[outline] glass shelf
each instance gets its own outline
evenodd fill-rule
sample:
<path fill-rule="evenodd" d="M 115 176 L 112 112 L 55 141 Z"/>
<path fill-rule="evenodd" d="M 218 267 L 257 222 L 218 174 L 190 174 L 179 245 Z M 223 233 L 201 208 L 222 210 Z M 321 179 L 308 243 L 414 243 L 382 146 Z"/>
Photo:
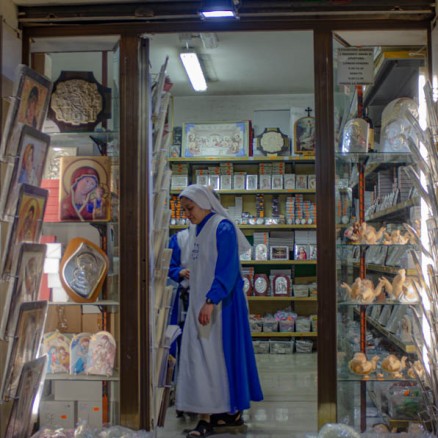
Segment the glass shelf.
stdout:
<path fill-rule="evenodd" d="M 394 300 L 387 299 L 384 301 L 377 301 L 370 303 L 362 303 L 355 301 L 342 300 L 338 300 L 338 305 L 341 306 L 365 306 L 386 305 L 406 305 L 408 306 L 414 304 L 418 304 L 416 303 L 406 303 Z"/>
<path fill-rule="evenodd" d="M 119 302 L 111 300 L 101 300 L 103 301 L 98 301 L 87 303 L 89 302 L 82 303 L 70 301 L 66 302 L 58 302 L 48 301 L 48 305 L 51 306 L 72 306 L 77 305 L 86 306 L 90 305 L 91 306 L 120 306 Z"/>
<path fill-rule="evenodd" d="M 74 375 L 62 373 L 56 374 L 51 374 L 47 373 L 45 379 L 53 381 L 54 380 L 60 381 L 64 380 L 79 381 L 118 381 L 120 380 L 118 372 L 114 372 L 112 376 L 94 375 Z"/>
<path fill-rule="evenodd" d="M 388 374 L 383 377 L 378 377 L 374 371 L 371 375 L 364 376 L 360 375 L 356 375 L 349 370 L 345 372 L 338 372 L 338 381 L 342 381 L 344 382 L 349 381 L 358 382 L 356 381 L 375 382 L 416 382 L 416 380 L 414 379 L 403 377 L 390 377 Z M 346 374 L 350 372 L 350 375 Z"/>
<path fill-rule="evenodd" d="M 407 244 L 385 244 L 381 243 L 375 244 L 367 244 L 345 243 L 338 243 L 337 246 L 339 248 L 360 248 L 364 249 L 371 248 L 403 248 L 407 250 L 411 249 L 418 250 L 420 249 L 417 245 Z"/>
<path fill-rule="evenodd" d="M 405 152 L 398 152 L 390 153 L 384 152 L 362 153 L 350 152 L 352 153 L 336 152 L 336 159 L 343 163 L 356 164 L 367 164 L 365 165 L 386 164 L 391 163 L 395 164 L 400 163 L 400 164 L 412 162 L 412 157 L 411 153 Z"/>

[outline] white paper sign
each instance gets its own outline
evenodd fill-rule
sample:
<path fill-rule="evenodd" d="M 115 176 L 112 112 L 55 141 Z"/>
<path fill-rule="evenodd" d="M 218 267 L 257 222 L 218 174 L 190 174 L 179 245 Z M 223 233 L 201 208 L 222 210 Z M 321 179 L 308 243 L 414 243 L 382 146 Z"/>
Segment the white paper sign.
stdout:
<path fill-rule="evenodd" d="M 338 48 L 338 85 L 359 85 L 374 84 L 374 75 L 373 48 Z"/>

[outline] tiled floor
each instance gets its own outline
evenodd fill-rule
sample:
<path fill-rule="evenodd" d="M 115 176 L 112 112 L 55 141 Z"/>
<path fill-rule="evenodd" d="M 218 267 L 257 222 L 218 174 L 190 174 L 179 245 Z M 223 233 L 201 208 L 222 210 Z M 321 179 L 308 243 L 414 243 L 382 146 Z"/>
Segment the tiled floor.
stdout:
<path fill-rule="evenodd" d="M 317 355 L 312 354 L 272 355 L 257 355 L 258 368 L 264 393 L 264 401 L 253 404 L 250 410 L 244 412 L 245 426 L 232 430 L 228 430 L 214 434 L 218 438 L 237 437 L 258 438 L 298 438 L 313 437 L 317 432 Z M 182 419 L 176 417 L 175 410 L 172 406 L 167 412 L 165 427 L 158 430 L 158 438 L 180 438 L 185 436 L 185 432 L 196 425 L 197 419 L 186 416 Z"/>

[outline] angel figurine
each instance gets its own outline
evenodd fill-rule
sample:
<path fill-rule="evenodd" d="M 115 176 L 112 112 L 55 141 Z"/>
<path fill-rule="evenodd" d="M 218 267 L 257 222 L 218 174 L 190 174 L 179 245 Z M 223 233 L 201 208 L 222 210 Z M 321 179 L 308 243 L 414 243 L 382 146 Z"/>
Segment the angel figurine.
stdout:
<path fill-rule="evenodd" d="M 375 356 L 370 360 L 368 360 L 365 354 L 361 352 L 357 352 L 350 361 L 348 365 L 350 370 L 354 373 L 367 376 L 371 373 L 376 370 L 378 359 L 379 361 L 379 356 Z"/>
<path fill-rule="evenodd" d="M 399 360 L 396 355 L 390 354 L 383 360 L 381 364 L 381 368 L 389 373 L 396 378 L 401 378 L 402 376 L 401 371 L 406 368 L 406 364 L 407 356 L 404 356 Z"/>
<path fill-rule="evenodd" d="M 386 231 L 386 227 L 381 227 L 378 232 L 373 226 L 369 225 L 365 222 L 364 222 L 360 225 L 360 229 L 361 243 L 366 244 L 374 244 L 378 243 L 383 236 L 384 232 Z"/>
<path fill-rule="evenodd" d="M 380 279 L 383 283 L 385 290 L 388 294 L 390 298 L 398 300 L 402 302 L 410 303 L 417 302 L 419 299 L 417 291 L 414 283 L 414 279 L 410 277 L 406 277 L 406 269 L 399 269 L 397 274 L 391 282 L 386 278 L 382 276 Z"/>
<path fill-rule="evenodd" d="M 386 232 L 384 232 L 384 238 L 383 243 L 388 245 L 395 244 L 401 244 L 403 245 L 409 243 L 411 238 L 409 234 L 407 233 L 403 234 L 402 235 L 400 229 L 395 229 L 397 230 L 393 230 L 390 234 Z"/>
<path fill-rule="evenodd" d="M 368 279 L 361 279 L 359 276 L 351 286 L 346 283 L 341 283 L 341 288 L 345 289 L 349 298 L 349 299 L 359 301 L 360 303 L 367 304 L 372 303 L 382 292 L 384 283 L 381 280 L 375 288 L 372 280 Z"/>

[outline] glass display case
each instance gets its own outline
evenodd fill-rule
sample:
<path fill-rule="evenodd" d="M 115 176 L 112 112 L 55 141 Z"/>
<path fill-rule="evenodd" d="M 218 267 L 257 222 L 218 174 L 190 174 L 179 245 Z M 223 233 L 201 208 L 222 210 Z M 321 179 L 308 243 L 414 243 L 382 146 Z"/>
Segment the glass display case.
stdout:
<path fill-rule="evenodd" d="M 335 154 L 336 171 L 337 299 L 337 412 L 338 422 L 347 424 L 360 431 L 413 431 L 427 422 L 424 386 L 418 375 L 423 373 L 421 363 L 421 283 L 417 272 L 421 262 L 421 223 L 420 194 L 412 180 L 412 170 L 416 165 L 416 157 L 409 145 L 417 140 L 411 125 L 405 123 L 408 112 L 417 120 L 419 113 L 419 79 L 424 59 L 411 57 L 407 51 L 397 49 L 388 56 L 388 49 L 374 48 L 374 84 L 365 87 L 356 84 L 337 88 L 335 100 L 337 119 Z M 395 77 L 404 78 L 403 86 L 396 85 L 388 92 Z M 397 88 L 400 95 L 393 95 Z"/>
<path fill-rule="evenodd" d="M 62 336 L 69 346 L 70 364 L 63 368 L 55 365 L 60 361 L 55 358 L 48 363 L 44 395 L 40 405 L 39 428 L 71 428 L 76 426 L 79 419 L 98 429 L 105 425 L 120 425 L 119 382 L 120 359 L 119 228 L 119 62 L 118 37 L 104 37 L 82 44 L 80 40 L 67 42 L 64 38 L 35 38 L 30 48 L 34 65 L 53 82 L 52 96 L 43 130 L 51 139 L 41 186 L 49 191 L 41 238 L 53 251 L 47 253 L 41 293 L 50 305 L 43 339 L 53 351 L 53 336 Z M 79 262 L 85 257 L 73 247 L 73 258 L 66 259 L 71 243 L 78 240 L 87 244 L 86 251 L 90 255 L 93 247 L 102 250 L 101 263 L 106 263 L 107 271 L 103 278 L 97 295 L 88 296 L 86 289 L 92 283 L 95 270 L 90 261 Z M 92 347 L 92 342 L 104 334 L 108 337 L 106 347 L 99 341 L 100 359 L 96 355 L 94 364 L 79 366 L 79 360 L 85 346 Z M 101 366 L 109 360 L 113 362 L 113 367 Z M 59 273 L 65 262 L 66 267 L 61 279 Z M 69 268 L 67 263 L 74 264 L 77 268 Z M 69 290 L 78 292 L 76 298 Z M 95 251 L 93 260 L 99 260 Z"/>

